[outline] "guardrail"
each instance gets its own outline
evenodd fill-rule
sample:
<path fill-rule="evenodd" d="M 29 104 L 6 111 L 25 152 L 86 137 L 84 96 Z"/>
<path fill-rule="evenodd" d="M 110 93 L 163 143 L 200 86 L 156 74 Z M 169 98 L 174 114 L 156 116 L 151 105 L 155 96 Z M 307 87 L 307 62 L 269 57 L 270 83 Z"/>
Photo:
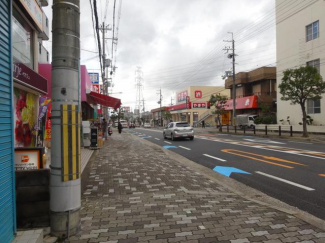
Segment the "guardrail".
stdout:
<path fill-rule="evenodd" d="M 254 126 L 251 128 L 244 126 L 240 129 L 236 126 L 232 126 L 226 125 L 227 133 L 229 133 L 230 129 L 234 130 L 236 134 L 239 129 L 239 131 L 243 131 L 244 134 L 249 131 L 252 131 L 254 135 L 255 135 L 257 131 L 263 132 L 267 136 L 269 132 L 276 133 L 280 136 L 282 136 L 282 132 L 284 132 L 289 133 L 292 138 L 293 134 L 293 129 L 291 125 L 281 125 L 273 124 L 271 125 L 258 125 Z M 223 127 L 222 126 L 221 129 L 221 133 L 223 129 Z"/>

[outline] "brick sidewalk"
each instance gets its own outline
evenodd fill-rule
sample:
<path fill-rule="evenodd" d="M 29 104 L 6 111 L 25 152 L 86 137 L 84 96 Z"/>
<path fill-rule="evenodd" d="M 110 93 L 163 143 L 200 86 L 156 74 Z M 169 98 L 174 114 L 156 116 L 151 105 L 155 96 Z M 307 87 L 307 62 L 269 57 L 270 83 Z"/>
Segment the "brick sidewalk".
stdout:
<path fill-rule="evenodd" d="M 150 242 L 154 243 L 163 242 L 229 242 L 234 243 L 257 242 L 325 242 L 325 232 L 293 216 L 243 198 L 199 173 L 172 159 L 156 146 L 150 146 L 141 139 L 126 133 L 119 134 L 115 133 L 110 137 L 93 162 L 89 162 L 82 178 L 84 186 L 81 214 L 81 231 L 79 235 L 71 237 L 67 242 L 104 242 L 115 243 L 138 242 Z"/>

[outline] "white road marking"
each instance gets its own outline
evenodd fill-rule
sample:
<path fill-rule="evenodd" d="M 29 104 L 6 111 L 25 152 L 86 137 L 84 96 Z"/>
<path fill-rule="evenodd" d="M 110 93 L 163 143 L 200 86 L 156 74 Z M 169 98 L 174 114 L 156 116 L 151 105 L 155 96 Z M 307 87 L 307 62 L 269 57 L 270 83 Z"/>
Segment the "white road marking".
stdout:
<path fill-rule="evenodd" d="M 203 154 L 204 156 L 212 158 L 223 162 L 226 162 L 226 160 L 212 156 L 207 154 Z"/>
<path fill-rule="evenodd" d="M 191 149 L 186 147 L 180 146 L 179 147 L 187 150 L 191 150 Z"/>
<path fill-rule="evenodd" d="M 315 189 L 301 185 L 287 180 L 274 176 L 258 171 L 255 172 L 259 174 L 273 179 L 278 180 L 285 183 L 298 187 L 299 187 L 306 190 L 310 191 L 314 191 Z"/>
<path fill-rule="evenodd" d="M 171 142 L 163 141 L 168 144 L 173 144 Z"/>
<path fill-rule="evenodd" d="M 292 141 L 288 141 L 288 142 L 302 144 L 307 144 L 312 145 L 313 143 L 300 142 Z"/>
<path fill-rule="evenodd" d="M 155 140 L 161 140 L 159 138 L 155 138 Z"/>
<path fill-rule="evenodd" d="M 281 144 L 286 144 L 284 143 L 275 141 L 263 139 L 242 139 L 250 142 L 261 143 L 266 143 Z"/>

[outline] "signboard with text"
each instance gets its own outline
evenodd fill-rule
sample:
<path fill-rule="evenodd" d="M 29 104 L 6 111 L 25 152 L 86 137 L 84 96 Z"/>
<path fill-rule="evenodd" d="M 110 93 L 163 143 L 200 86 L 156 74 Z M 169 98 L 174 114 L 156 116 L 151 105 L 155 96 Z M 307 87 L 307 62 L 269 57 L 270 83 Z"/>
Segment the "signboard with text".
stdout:
<path fill-rule="evenodd" d="M 15 163 L 15 168 L 17 171 L 20 170 L 36 170 L 41 168 L 41 163 L 42 149 L 38 148 L 29 149 L 25 148 L 16 148 L 15 151 L 14 159 Z"/>
<path fill-rule="evenodd" d="M 179 92 L 177 94 L 177 101 L 178 103 L 185 102 L 186 102 L 186 97 L 188 96 L 188 92 L 186 89 L 185 91 Z"/>
<path fill-rule="evenodd" d="M 25 8 L 29 14 L 30 16 L 35 22 L 41 31 L 42 29 L 43 31 L 43 22 L 42 24 L 43 18 L 43 12 L 36 1 L 37 0 L 20 0 L 21 3 Z"/>
<path fill-rule="evenodd" d="M 192 105 L 193 110 L 194 109 L 198 108 L 202 108 L 206 109 L 207 107 L 207 103 L 205 102 L 193 102 Z"/>
<path fill-rule="evenodd" d="M 195 98 L 202 98 L 202 91 L 198 90 L 197 90 L 193 93 L 195 94 Z"/>
<path fill-rule="evenodd" d="M 99 73 L 89 73 L 90 81 L 91 79 L 92 84 L 99 84 Z"/>

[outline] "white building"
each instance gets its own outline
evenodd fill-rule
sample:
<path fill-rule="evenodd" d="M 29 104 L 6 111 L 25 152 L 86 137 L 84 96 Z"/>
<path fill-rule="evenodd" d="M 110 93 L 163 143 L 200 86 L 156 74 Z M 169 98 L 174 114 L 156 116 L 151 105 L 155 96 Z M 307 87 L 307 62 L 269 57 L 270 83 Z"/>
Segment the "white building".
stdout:
<path fill-rule="evenodd" d="M 277 24 L 276 28 L 277 64 L 277 85 L 279 85 L 283 77 L 283 71 L 287 69 L 292 69 L 307 65 L 312 65 L 319 69 L 321 75 L 325 81 L 325 1 L 321 0 L 317 1 L 296 1 L 288 6 L 286 0 L 276 0 L 276 20 Z M 300 105 L 291 105 L 289 101 L 281 101 L 281 95 L 278 88 L 277 93 L 277 117 L 278 121 L 282 119 L 286 121 L 288 116 L 292 125 L 298 125 L 302 120 L 302 113 Z M 318 125 L 325 125 L 325 93 L 322 100 L 315 101 L 309 100 L 306 105 L 307 113 L 313 120 L 313 124 Z"/>

